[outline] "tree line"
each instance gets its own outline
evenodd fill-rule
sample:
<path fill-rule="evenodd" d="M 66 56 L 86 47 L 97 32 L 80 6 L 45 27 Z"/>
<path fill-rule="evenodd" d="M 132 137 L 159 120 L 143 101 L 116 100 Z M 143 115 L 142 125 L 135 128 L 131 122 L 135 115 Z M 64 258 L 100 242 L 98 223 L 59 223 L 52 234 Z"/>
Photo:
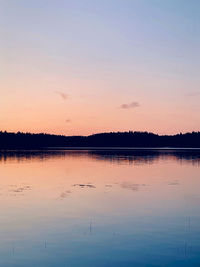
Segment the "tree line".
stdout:
<path fill-rule="evenodd" d="M 2 131 L 0 133 L 0 148 L 3 149 L 34 148 L 59 147 L 160 147 L 183 147 L 200 148 L 200 132 L 182 133 L 174 135 L 160 135 L 148 132 L 137 132 L 139 131 L 101 133 L 87 136 L 69 136 L 48 134 L 42 133 L 36 134 L 19 132 L 15 133 Z"/>

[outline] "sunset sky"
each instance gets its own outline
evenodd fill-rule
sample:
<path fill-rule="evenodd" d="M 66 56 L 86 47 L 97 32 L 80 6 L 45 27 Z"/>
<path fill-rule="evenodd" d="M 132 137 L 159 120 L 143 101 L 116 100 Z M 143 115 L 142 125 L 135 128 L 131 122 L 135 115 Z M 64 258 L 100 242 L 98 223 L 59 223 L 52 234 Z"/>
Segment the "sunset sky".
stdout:
<path fill-rule="evenodd" d="M 98 132 L 117 131 L 149 131 L 161 134 L 174 134 L 175 132 L 200 131 L 200 0 L 0 0 L 0 32 L 1 36 L 0 49 L 0 126 L 1 130 L 31 132 L 41 132 L 70 135 L 86 135 Z"/>

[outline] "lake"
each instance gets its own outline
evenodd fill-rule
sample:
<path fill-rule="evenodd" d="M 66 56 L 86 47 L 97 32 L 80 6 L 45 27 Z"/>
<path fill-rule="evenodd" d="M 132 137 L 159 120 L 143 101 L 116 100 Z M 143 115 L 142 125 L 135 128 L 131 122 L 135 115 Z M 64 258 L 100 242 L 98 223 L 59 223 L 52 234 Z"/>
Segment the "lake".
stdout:
<path fill-rule="evenodd" d="M 200 152 L 196 150 L 122 150 L 93 150 L 71 151 L 64 150 L 40 151 L 0 151 L 0 158 L 0 267 L 11 267 L 49 267 L 64 266 L 75 267 L 134 266 L 138 267 L 169 266 L 200 266 Z"/>

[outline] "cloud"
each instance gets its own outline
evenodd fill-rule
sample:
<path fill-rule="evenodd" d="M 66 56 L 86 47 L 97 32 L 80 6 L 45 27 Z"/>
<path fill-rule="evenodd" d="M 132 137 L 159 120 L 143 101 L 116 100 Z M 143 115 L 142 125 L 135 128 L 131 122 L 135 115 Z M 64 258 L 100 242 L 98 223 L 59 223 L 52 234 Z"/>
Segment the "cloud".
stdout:
<path fill-rule="evenodd" d="M 137 102 L 132 102 L 127 104 L 123 104 L 119 107 L 122 109 L 129 109 L 138 107 L 141 105 Z"/>
<path fill-rule="evenodd" d="M 186 95 L 187 96 L 192 97 L 199 96 L 200 94 L 200 92 L 198 91 L 194 91 L 196 92 L 191 92 Z"/>
<path fill-rule="evenodd" d="M 65 121 L 66 123 L 70 123 L 72 121 L 70 119 L 66 119 Z"/>
<path fill-rule="evenodd" d="M 69 97 L 68 96 L 67 94 L 60 91 L 55 91 L 55 93 L 59 95 L 65 100 Z"/>

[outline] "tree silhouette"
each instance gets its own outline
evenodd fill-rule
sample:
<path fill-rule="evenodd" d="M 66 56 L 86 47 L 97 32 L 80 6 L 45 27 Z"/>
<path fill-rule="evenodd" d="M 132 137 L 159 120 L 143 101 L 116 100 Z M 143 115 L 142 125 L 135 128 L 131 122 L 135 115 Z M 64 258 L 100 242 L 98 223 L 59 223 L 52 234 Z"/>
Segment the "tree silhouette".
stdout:
<path fill-rule="evenodd" d="M 89 136 L 70 136 L 56 135 L 41 133 L 37 134 L 25 133 L 18 132 L 14 133 L 3 131 L 5 132 L 0 131 L 0 149 L 15 149 L 22 148 L 31 149 L 35 148 L 60 147 L 122 147 L 164 147 L 183 147 L 200 148 L 200 132 L 195 132 L 182 134 L 182 133 L 175 135 L 160 135 L 152 133 L 146 132 L 115 132 L 94 134 Z"/>

